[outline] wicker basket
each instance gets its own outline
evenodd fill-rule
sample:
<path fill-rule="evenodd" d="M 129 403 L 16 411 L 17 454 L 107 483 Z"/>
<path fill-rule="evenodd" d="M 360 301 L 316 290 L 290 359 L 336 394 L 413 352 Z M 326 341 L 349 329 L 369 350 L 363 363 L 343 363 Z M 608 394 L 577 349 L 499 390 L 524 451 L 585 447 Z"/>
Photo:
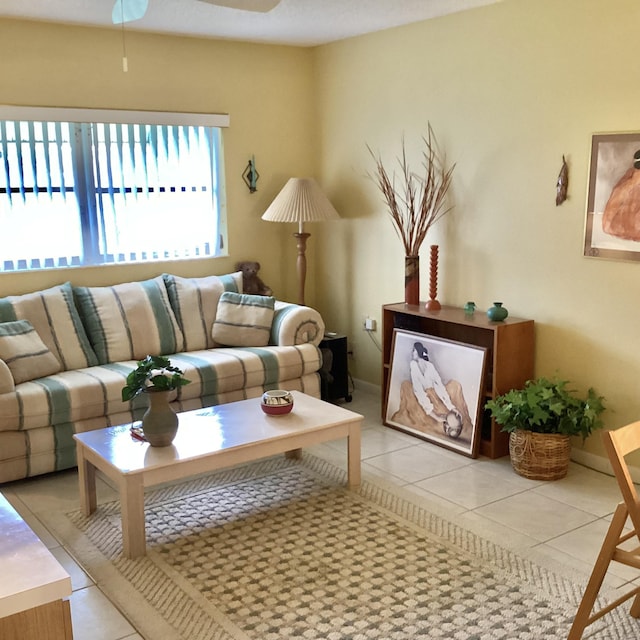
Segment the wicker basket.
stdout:
<path fill-rule="evenodd" d="M 509 442 L 509 448 L 512 465 L 515 471 L 526 478 L 540 480 L 555 480 L 565 477 L 568 471 L 571 447 L 569 435 L 549 434 L 537 433 L 525 430 L 517 430 L 510 433 Z"/>

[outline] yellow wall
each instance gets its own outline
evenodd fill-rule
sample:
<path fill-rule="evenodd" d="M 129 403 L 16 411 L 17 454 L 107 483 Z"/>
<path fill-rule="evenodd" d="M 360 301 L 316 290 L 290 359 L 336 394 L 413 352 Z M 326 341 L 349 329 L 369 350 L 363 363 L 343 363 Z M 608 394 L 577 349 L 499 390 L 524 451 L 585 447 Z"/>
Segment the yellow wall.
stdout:
<path fill-rule="evenodd" d="M 316 238 L 323 258 L 316 271 L 319 304 L 330 327 L 349 334 L 354 351 L 353 376 L 380 383 L 380 353 L 361 327 L 366 314 L 380 319 L 380 305 L 403 299 L 403 251 L 375 185 L 365 176 L 373 167 L 365 145 L 381 153 L 390 167 L 400 149 L 403 133 L 414 164 L 419 165 L 420 140 L 430 121 L 449 159 L 457 163 L 451 193 L 452 212 L 432 229 L 421 251 L 423 300 L 428 298 L 429 243 L 440 244 L 438 299 L 443 303 L 460 306 L 473 299 L 482 311 L 499 299 L 513 315 L 536 320 L 536 373 L 550 375 L 558 371 L 582 390 L 591 385 L 606 397 L 611 410 L 605 416 L 609 428 L 640 418 L 640 332 L 636 313 L 640 296 L 640 264 L 582 257 L 583 235 L 591 133 L 640 130 L 640 69 L 636 51 L 640 6 L 635 0 L 506 0 L 501 3 L 413 25 L 340 42 L 318 49 L 316 62 L 321 132 L 322 183 L 345 219 Z M 555 205 L 555 186 L 564 153 L 569 165 L 569 198 L 560 208 Z M 588 440 L 586 450 L 602 454 L 599 436 Z"/>
<path fill-rule="evenodd" d="M 430 121 L 450 160 L 457 163 L 451 194 L 452 212 L 432 230 L 422 250 L 422 298 L 428 297 L 428 244 L 440 244 L 438 299 L 445 304 L 461 305 L 472 298 L 482 310 L 501 299 L 512 315 L 536 319 L 536 369 L 539 374 L 561 373 L 582 390 L 591 384 L 608 399 L 607 427 L 616 427 L 637 418 L 640 377 L 636 308 L 640 286 L 640 264 L 585 258 L 582 253 L 590 139 L 594 132 L 640 130 L 636 36 L 640 7 L 635 0 L 505 0 L 497 4 L 313 49 L 245 44 L 127 32 L 129 74 L 122 74 L 120 30 L 70 27 L 0 20 L 0 103 L 59 106 L 230 112 L 231 126 L 225 135 L 230 257 L 199 262 L 73 270 L 22 275 L 0 275 L 0 294 L 17 293 L 68 279 L 79 284 L 107 284 L 169 271 L 185 275 L 229 272 L 238 259 L 258 259 L 263 263 L 262 276 L 281 298 L 295 299 L 295 247 L 291 227 L 260 221 L 260 216 L 289 176 L 316 175 L 344 219 L 309 226 L 307 300 L 321 311 L 330 329 L 347 333 L 355 356 L 351 363 L 351 375 L 375 384 L 380 382 L 380 353 L 361 327 L 366 314 L 380 320 L 380 306 L 403 297 L 403 251 L 375 187 L 365 174 L 373 168 L 366 144 L 392 163 L 404 134 L 411 162 L 418 163 L 419 141 Z M 555 207 L 555 184 L 564 153 L 570 168 L 569 200 Z M 250 195 L 240 176 L 253 153 L 261 176 L 256 194 Z M 603 455 L 597 436 L 586 443 L 586 454 Z"/>
<path fill-rule="evenodd" d="M 84 28 L 0 19 L 0 104 L 229 113 L 231 125 L 224 133 L 229 241 L 229 257 L 187 262 L 161 263 L 144 266 L 116 266 L 8 275 L 0 273 L 0 295 L 20 293 L 67 280 L 77 284 L 103 285 L 146 277 L 167 271 L 187 276 L 228 273 L 239 260 L 259 260 L 263 266 L 260 275 L 280 299 L 296 299 L 294 225 L 273 224 L 259 219 L 287 179 L 294 175 L 313 175 L 317 164 L 312 50 L 154 35 L 127 30 L 125 34 L 129 69 L 127 74 L 122 72 L 122 42 L 120 29 Z M 256 194 L 249 192 L 241 176 L 253 153 L 260 177 Z M 312 284 L 308 296 L 313 299 Z"/>

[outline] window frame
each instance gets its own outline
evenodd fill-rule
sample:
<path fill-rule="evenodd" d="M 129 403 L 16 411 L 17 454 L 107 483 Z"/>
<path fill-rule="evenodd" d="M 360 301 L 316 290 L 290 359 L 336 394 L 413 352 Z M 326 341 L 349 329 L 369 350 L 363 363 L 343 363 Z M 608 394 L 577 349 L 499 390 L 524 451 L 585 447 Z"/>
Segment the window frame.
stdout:
<path fill-rule="evenodd" d="M 229 128 L 230 115 L 223 113 L 181 112 L 136 110 L 61 107 L 48 107 L 0 104 L 0 120 L 7 121 L 77 122 L 82 123 L 92 123 L 101 122 L 119 124 L 210 127 L 221 129 Z M 228 256 L 228 237 L 223 135 L 220 135 L 219 147 L 220 145 L 222 162 L 218 163 L 218 179 L 220 202 L 218 224 L 218 236 L 220 243 L 220 252 L 207 258 Z M 150 261 L 137 261 L 133 262 L 107 262 L 100 264 L 88 264 L 74 265 L 78 268 L 118 265 L 148 264 Z M 51 271 L 72 266 L 41 267 L 14 270 L 5 273 L 33 272 L 39 270 Z M 166 261 L 160 258 L 158 262 Z M 195 257 L 191 259 L 202 259 Z"/>

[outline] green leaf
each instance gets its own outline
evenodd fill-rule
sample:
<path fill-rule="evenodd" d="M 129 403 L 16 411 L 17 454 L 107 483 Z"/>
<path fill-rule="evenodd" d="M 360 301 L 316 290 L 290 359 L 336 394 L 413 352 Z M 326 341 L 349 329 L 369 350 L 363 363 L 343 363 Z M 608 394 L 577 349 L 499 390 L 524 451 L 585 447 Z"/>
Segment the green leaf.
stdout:
<path fill-rule="evenodd" d="M 177 389 L 191 382 L 184 377 L 182 370 L 172 365 L 168 357 L 160 356 L 154 356 L 148 355 L 143 359 L 137 362 L 137 367 L 127 375 L 126 383 L 121 392 L 123 402 L 130 401 L 138 394 L 148 389 L 155 389 L 165 391 Z"/>

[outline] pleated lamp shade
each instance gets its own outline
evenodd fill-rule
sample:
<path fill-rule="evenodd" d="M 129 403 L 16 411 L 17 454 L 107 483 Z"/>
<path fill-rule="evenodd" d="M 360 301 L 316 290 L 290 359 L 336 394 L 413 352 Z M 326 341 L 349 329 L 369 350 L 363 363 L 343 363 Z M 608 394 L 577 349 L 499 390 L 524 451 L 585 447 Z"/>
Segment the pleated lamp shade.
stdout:
<path fill-rule="evenodd" d="M 299 223 L 299 232 L 302 233 L 302 226 L 304 222 L 320 221 L 339 218 L 339 215 L 316 181 L 312 178 L 290 178 L 263 215 L 262 219 L 270 221 L 295 223 Z"/>
<path fill-rule="evenodd" d="M 298 223 L 298 232 L 294 233 L 297 243 L 298 303 L 304 305 L 304 293 L 306 274 L 306 241 L 310 234 L 304 232 L 303 228 L 304 222 L 324 221 L 330 219 L 339 219 L 339 215 L 316 181 L 311 178 L 290 178 L 261 218 L 268 221 L 291 223 Z"/>

